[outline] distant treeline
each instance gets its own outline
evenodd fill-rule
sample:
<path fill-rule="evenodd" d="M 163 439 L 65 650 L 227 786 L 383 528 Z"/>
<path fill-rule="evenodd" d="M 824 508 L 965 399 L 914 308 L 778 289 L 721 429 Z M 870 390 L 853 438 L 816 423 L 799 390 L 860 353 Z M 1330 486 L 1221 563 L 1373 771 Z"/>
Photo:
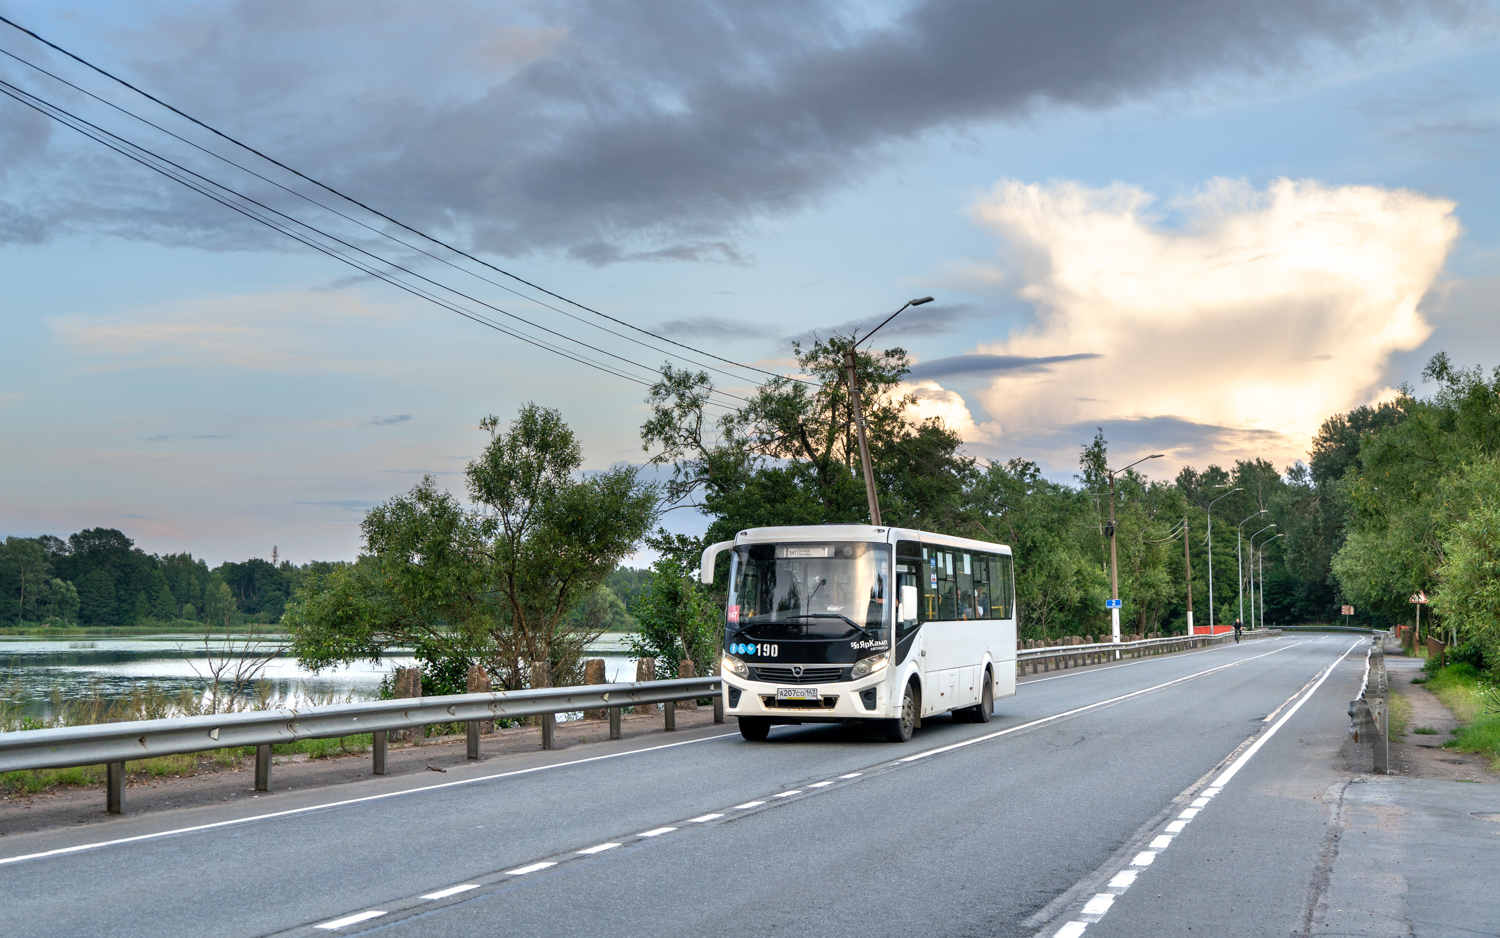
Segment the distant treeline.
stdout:
<path fill-rule="evenodd" d="M 317 561 L 299 566 L 283 561 L 278 566 L 257 557 L 240 563 L 226 562 L 211 570 L 205 562 L 187 553 L 148 555 L 120 530 L 93 527 L 63 539 L 48 535 L 35 538 L 8 537 L 0 548 L 0 624 L 103 628 L 146 626 L 184 620 L 222 626 L 254 622 L 273 623 L 279 620 L 288 597 L 306 577 L 327 572 L 334 565 Z"/>
<path fill-rule="evenodd" d="M 94 527 L 63 539 L 49 535 L 33 538 L 8 537 L 0 547 L 0 625 L 102 628 L 143 627 L 186 622 L 232 627 L 252 623 L 278 624 L 290 596 L 306 581 L 332 572 L 338 563 L 316 561 L 296 566 L 287 560 L 276 564 L 260 558 L 224 563 L 213 569 L 189 553 L 147 554 L 120 530 Z M 650 571 L 621 567 L 607 578 L 610 629 L 618 632 L 635 628 L 629 611 L 649 581 Z"/>

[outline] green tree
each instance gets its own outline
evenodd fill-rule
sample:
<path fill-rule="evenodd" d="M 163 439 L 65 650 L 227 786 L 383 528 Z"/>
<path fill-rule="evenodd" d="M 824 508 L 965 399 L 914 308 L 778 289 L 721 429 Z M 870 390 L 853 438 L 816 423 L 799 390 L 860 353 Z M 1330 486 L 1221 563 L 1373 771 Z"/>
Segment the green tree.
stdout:
<path fill-rule="evenodd" d="M 584 646 L 597 637 L 606 622 L 593 615 L 573 615 L 648 531 L 656 513 L 656 492 L 631 466 L 580 475 L 582 455 L 575 436 L 556 411 L 528 403 L 503 433 L 495 416 L 480 422 L 491 441 L 466 470 L 470 510 L 426 478 L 413 490 L 369 511 L 362 526 L 366 552 L 356 564 L 338 568 L 299 587 L 282 622 L 292 631 L 296 653 L 312 668 L 359 659 L 377 660 L 391 644 L 423 642 L 439 656 L 481 660 L 499 685 L 508 688 L 538 686 L 546 680 L 535 665 L 546 664 L 552 683 L 577 683 Z"/>
<path fill-rule="evenodd" d="M 655 463 L 674 466 L 667 492 L 669 502 L 694 505 L 712 518 L 704 543 L 725 539 L 743 528 L 773 525 L 866 522 L 868 511 L 843 360 L 850 338 L 836 337 L 793 348 L 804 378 L 773 377 L 756 389 L 746 404 L 713 420 L 708 414 L 711 386 L 708 375 L 665 366 L 647 398 L 652 413 L 642 429 L 643 444 Z M 965 488 L 975 477 L 974 461 L 961 453 L 962 439 L 936 419 L 920 420 L 914 416 L 915 396 L 898 387 L 910 367 L 906 353 L 898 348 L 882 352 L 860 351 L 856 359 L 873 468 L 885 523 L 944 531 L 968 525 L 963 513 Z"/>
<path fill-rule="evenodd" d="M 698 582 L 696 568 L 683 562 L 679 551 L 665 552 L 653 565 L 650 581 L 637 605 L 636 617 L 641 629 L 628 638 L 633 656 L 655 660 L 658 677 L 675 677 L 681 660 L 691 660 L 698 675 L 716 674 L 723 640 L 722 607 L 714 601 L 712 594 Z"/>

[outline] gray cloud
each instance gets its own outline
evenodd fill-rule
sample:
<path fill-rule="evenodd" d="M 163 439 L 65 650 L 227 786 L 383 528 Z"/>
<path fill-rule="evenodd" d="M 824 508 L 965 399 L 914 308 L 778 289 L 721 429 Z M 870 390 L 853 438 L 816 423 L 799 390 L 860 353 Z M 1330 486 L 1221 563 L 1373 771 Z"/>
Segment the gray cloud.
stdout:
<path fill-rule="evenodd" d="M 880 330 L 876 345 L 889 344 L 890 340 L 906 337 L 921 337 L 955 332 L 963 325 L 990 318 L 994 315 L 973 304 L 955 304 L 934 303 L 907 309 Z M 886 311 L 785 337 L 784 342 L 796 341 L 806 345 L 819 336 L 848 335 L 854 332 L 864 335 L 887 319 L 893 311 Z"/>
<path fill-rule="evenodd" d="M 972 354 L 942 358 L 919 363 L 912 368 L 908 376 L 913 379 L 934 379 L 969 374 L 984 374 L 1002 371 L 1013 371 L 1042 368 L 1055 363 L 1104 357 L 1096 353 L 1079 353 L 1074 354 L 1051 356 L 1027 356 Z"/>
<path fill-rule="evenodd" d="M 130 33 L 112 32 L 98 58 L 214 123 L 418 224 L 500 254 L 558 249 L 591 263 L 675 259 L 744 263 L 732 240 L 764 217 L 804 207 L 853 182 L 921 135 L 1028 115 L 1049 103 L 1101 108 L 1161 93 L 1179 94 L 1216 78 L 1254 76 L 1313 66 L 1332 50 L 1358 52 L 1367 41 L 1479 16 L 1464 0 L 1217 0 L 1053 0 L 918 0 L 891 17 L 835 0 L 721 0 L 665 5 L 589 0 L 494 10 L 478 4 L 443 7 L 401 0 L 374 5 L 343 0 L 311 5 L 243 1 L 223 7 L 182 6 Z M 282 241 L 112 156 L 27 124 L 10 162 L 10 204 L 0 204 L 0 238 L 31 241 L 81 230 L 212 247 L 264 247 Z"/>
<path fill-rule="evenodd" d="M 758 338 L 764 336 L 765 329 L 759 324 L 725 317 L 705 315 L 667 321 L 656 326 L 655 331 L 677 338 Z"/>
<path fill-rule="evenodd" d="M 360 500 L 324 500 L 322 501 L 299 501 L 294 504 L 315 507 L 330 507 L 352 512 L 357 511 L 364 511 L 376 506 L 379 502 Z"/>
<path fill-rule="evenodd" d="M 413 420 L 412 415 L 408 414 L 397 414 L 399 415 L 379 416 L 373 417 L 369 422 L 369 426 L 387 426 L 407 422 Z"/>

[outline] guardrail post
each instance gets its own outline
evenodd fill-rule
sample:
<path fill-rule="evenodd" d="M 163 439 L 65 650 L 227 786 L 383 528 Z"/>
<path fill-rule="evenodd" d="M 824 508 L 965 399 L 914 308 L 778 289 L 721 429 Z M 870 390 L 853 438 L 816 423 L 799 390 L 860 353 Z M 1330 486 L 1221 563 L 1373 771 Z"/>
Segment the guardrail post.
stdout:
<path fill-rule="evenodd" d="M 107 812 L 113 814 L 121 814 L 123 810 L 123 792 L 125 785 L 125 762 L 112 762 L 106 764 L 107 786 Z"/>
<path fill-rule="evenodd" d="M 387 738 L 387 730 L 377 730 L 372 733 L 372 770 L 374 775 L 386 775 Z"/>
<path fill-rule="evenodd" d="M 609 708 L 609 738 L 613 740 L 621 739 L 621 714 L 622 708 L 618 707 Z"/>
<path fill-rule="evenodd" d="M 256 749 L 255 790 L 265 792 L 269 790 L 272 750 L 272 744 L 258 744 Z"/>
<path fill-rule="evenodd" d="M 494 722 L 473 720 L 466 723 L 467 743 L 467 758 L 476 760 L 480 758 L 480 734 L 494 732 Z M 486 693 L 492 691 L 492 684 L 488 673 L 481 665 L 471 665 L 466 676 L 466 692 L 471 693 Z"/>
<path fill-rule="evenodd" d="M 601 685 L 607 683 L 606 676 L 606 664 L 603 658 L 591 658 L 584 661 L 584 685 Z M 605 715 L 603 710 L 584 710 L 583 719 L 594 720 L 603 718 Z"/>
<path fill-rule="evenodd" d="M 679 662 L 678 678 L 683 679 L 697 678 L 694 662 L 688 659 L 684 659 Z M 691 698 L 676 705 L 682 709 L 696 710 L 697 707 L 696 698 Z"/>
<path fill-rule="evenodd" d="M 663 703 L 664 723 L 664 731 L 675 731 L 676 727 L 675 723 L 676 701 L 668 701 Z"/>
<path fill-rule="evenodd" d="M 541 715 L 541 748 L 545 750 L 553 750 L 554 742 L 555 714 L 549 713 Z"/>

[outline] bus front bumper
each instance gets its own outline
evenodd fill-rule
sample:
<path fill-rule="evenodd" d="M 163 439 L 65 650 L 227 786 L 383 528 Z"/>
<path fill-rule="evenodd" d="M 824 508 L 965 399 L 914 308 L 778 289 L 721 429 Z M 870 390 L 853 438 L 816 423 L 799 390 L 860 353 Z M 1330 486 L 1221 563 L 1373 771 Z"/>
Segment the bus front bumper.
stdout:
<path fill-rule="evenodd" d="M 743 679 L 732 675 L 724 675 L 725 712 L 727 716 L 768 718 L 775 722 L 841 722 L 849 720 L 871 720 L 893 718 L 889 689 L 885 686 L 887 674 L 883 672 L 857 680 L 836 682 L 815 686 L 789 686 Z M 786 694 L 778 691 L 806 694 L 815 691 L 817 700 L 788 699 Z"/>

